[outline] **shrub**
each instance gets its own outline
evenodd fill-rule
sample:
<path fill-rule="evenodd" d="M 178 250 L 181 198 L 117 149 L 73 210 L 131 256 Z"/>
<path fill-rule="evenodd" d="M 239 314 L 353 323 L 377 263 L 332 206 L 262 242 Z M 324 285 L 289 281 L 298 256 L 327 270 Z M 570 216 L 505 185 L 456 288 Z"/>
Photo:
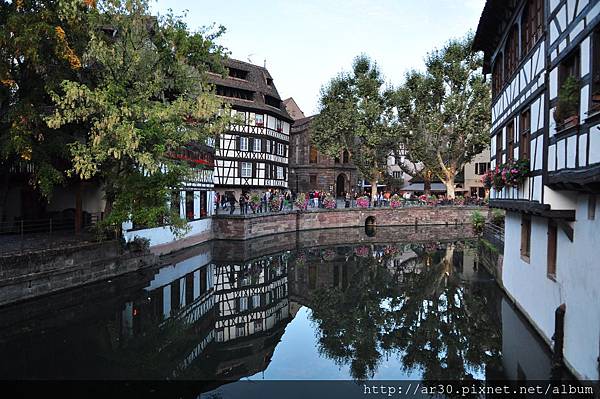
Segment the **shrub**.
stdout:
<path fill-rule="evenodd" d="M 473 213 L 471 217 L 471 221 L 473 229 L 477 234 L 481 234 L 483 231 L 485 224 L 486 219 L 482 213 L 478 211 L 473 212 Z"/>
<path fill-rule="evenodd" d="M 500 226 L 504 224 L 504 221 L 505 215 L 503 211 L 499 209 L 493 209 L 491 218 L 494 225 L 496 225 Z"/>
<path fill-rule="evenodd" d="M 323 206 L 327 209 L 332 209 L 336 208 L 337 204 L 336 205 L 336 200 L 331 194 L 327 194 L 323 200 Z"/>

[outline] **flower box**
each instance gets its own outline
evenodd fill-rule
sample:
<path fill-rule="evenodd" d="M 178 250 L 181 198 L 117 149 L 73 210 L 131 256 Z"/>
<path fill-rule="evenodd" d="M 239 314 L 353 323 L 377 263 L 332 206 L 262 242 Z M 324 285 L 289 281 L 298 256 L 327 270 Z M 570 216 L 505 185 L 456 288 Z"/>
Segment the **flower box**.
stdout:
<path fill-rule="evenodd" d="M 357 198 L 356 202 L 357 206 L 362 207 L 360 208 L 365 208 L 369 207 L 369 202 L 370 204 L 369 198 L 365 196 L 364 196 Z"/>

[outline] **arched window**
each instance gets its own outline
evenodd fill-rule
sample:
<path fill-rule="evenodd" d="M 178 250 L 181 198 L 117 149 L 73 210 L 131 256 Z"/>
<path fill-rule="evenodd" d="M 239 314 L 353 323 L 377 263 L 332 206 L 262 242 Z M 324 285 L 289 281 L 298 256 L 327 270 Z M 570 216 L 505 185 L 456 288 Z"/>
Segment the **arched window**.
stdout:
<path fill-rule="evenodd" d="M 342 162 L 345 164 L 349 162 L 349 153 L 346 149 L 345 151 L 344 149 L 343 154 Z"/>
<path fill-rule="evenodd" d="M 515 72 L 519 57 L 519 47 L 518 26 L 514 25 L 510 31 L 506 41 L 504 54 L 505 58 L 504 60 L 505 68 L 505 79 L 509 80 L 511 75 Z"/>
<path fill-rule="evenodd" d="M 492 74 L 493 82 L 492 86 L 493 96 L 495 96 L 500 93 L 503 85 L 503 57 L 501 52 L 496 57 L 496 59 L 494 63 L 493 70 Z"/>
<path fill-rule="evenodd" d="M 521 18 L 521 30 L 522 56 L 525 56 L 535 45 L 541 37 L 543 32 L 543 0 L 529 0 L 524 9 Z"/>

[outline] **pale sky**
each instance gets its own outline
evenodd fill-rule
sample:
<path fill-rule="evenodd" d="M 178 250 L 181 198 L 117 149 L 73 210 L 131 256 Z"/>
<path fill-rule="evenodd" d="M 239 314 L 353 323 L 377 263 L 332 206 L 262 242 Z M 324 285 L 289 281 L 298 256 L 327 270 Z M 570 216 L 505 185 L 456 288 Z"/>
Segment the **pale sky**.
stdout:
<path fill-rule="evenodd" d="M 192 31 L 214 23 L 225 26 L 227 31 L 217 42 L 229 49 L 233 58 L 261 65 L 265 62 L 282 99 L 293 97 L 307 116 L 317 112 L 319 93 L 322 86 L 341 71 L 349 71 L 355 56 L 365 53 L 378 63 L 388 83 L 395 86 L 401 83 L 406 70 L 423 68 L 423 58 L 427 52 L 440 47 L 450 38 L 463 36 L 470 30 L 475 31 L 485 0 L 176 0 L 157 0 L 152 11 L 163 14 L 170 7 L 177 15 L 187 10 L 186 21 Z"/>

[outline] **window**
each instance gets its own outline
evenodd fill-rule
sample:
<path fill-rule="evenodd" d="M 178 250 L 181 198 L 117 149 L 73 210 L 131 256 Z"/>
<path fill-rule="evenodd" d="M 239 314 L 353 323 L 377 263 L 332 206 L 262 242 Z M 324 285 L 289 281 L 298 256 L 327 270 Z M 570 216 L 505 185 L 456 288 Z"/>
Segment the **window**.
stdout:
<path fill-rule="evenodd" d="M 284 156 L 284 144 L 278 143 L 277 150 L 277 155 Z"/>
<path fill-rule="evenodd" d="M 241 177 L 245 177 L 247 178 L 252 176 L 252 164 L 249 162 L 241 162 Z"/>
<path fill-rule="evenodd" d="M 253 141 L 253 151 L 256 152 L 261 152 L 261 139 L 257 138 L 254 138 Z"/>
<path fill-rule="evenodd" d="M 248 297 L 242 297 L 238 298 L 238 311 L 241 312 L 248 310 Z"/>
<path fill-rule="evenodd" d="M 349 162 L 349 152 L 346 150 L 344 150 L 343 153 L 342 162 L 345 164 Z"/>
<path fill-rule="evenodd" d="M 594 31 L 592 38 L 592 73 L 591 96 L 590 109 L 595 110 L 600 110 L 600 28 Z"/>
<path fill-rule="evenodd" d="M 588 220 L 595 220 L 596 206 L 596 195 L 589 195 L 588 202 Z"/>
<path fill-rule="evenodd" d="M 560 130 L 571 126 L 563 126 L 570 118 L 573 123 L 574 117 L 579 116 L 579 102 L 580 96 L 579 91 L 580 51 L 578 47 L 559 64 L 558 79 L 558 102 L 554 116 Z"/>
<path fill-rule="evenodd" d="M 283 180 L 284 178 L 283 167 L 279 166 L 277 166 L 277 179 L 279 180 Z"/>
<path fill-rule="evenodd" d="M 251 306 L 252 308 L 256 308 L 260 307 L 260 295 L 257 294 L 252 296 Z"/>
<path fill-rule="evenodd" d="M 312 189 L 316 188 L 317 180 L 317 175 L 310 175 L 309 178 L 309 182 L 311 189 Z"/>
<path fill-rule="evenodd" d="M 543 0 L 529 0 L 524 9 L 521 19 L 521 32 L 522 52 L 522 56 L 525 56 L 535 45 L 541 37 L 543 33 Z"/>
<path fill-rule="evenodd" d="M 179 191 L 176 191 L 172 193 L 171 198 L 171 209 L 176 215 L 180 215 L 181 200 L 180 193 Z"/>
<path fill-rule="evenodd" d="M 276 129 L 278 132 L 282 132 L 283 128 L 283 121 L 278 119 L 276 119 Z"/>
<path fill-rule="evenodd" d="M 280 108 L 281 104 L 281 101 L 278 99 L 274 97 L 267 95 L 265 95 L 265 104 L 266 104 L 275 108 Z"/>
<path fill-rule="evenodd" d="M 255 332 L 259 332 L 263 331 L 263 324 L 262 320 L 255 320 L 254 324 L 254 328 Z"/>
<path fill-rule="evenodd" d="M 208 203 L 208 199 L 207 192 L 205 191 L 200 191 L 200 216 L 203 217 L 207 216 Z"/>
<path fill-rule="evenodd" d="M 504 54 L 505 54 L 504 64 L 505 68 L 505 77 L 508 82 L 511 76 L 515 71 L 518 63 L 519 57 L 519 44 L 518 29 L 517 25 L 514 25 L 511 30 L 508 36 L 506 41 Z"/>
<path fill-rule="evenodd" d="M 256 114 L 255 119 L 255 125 L 258 126 L 264 126 L 264 115 L 262 114 Z"/>
<path fill-rule="evenodd" d="M 530 143 L 531 139 L 530 124 L 530 110 L 527 110 L 520 114 L 520 119 L 519 130 L 520 128 L 519 137 L 519 159 L 530 159 Z"/>
<path fill-rule="evenodd" d="M 244 324 L 238 324 L 236 327 L 236 337 L 241 337 L 245 336 L 245 328 Z"/>
<path fill-rule="evenodd" d="M 398 171 L 393 171 L 393 177 L 397 179 L 400 179 L 402 176 L 402 172 Z"/>
<path fill-rule="evenodd" d="M 478 175 L 482 175 L 486 173 L 489 170 L 490 166 L 489 167 L 490 164 L 485 162 L 475 163 L 475 174 Z"/>
<path fill-rule="evenodd" d="M 503 150 L 502 141 L 502 130 L 499 130 L 496 136 L 496 166 L 498 166 L 503 163 L 502 162 L 502 148 Z"/>
<path fill-rule="evenodd" d="M 200 272 L 200 294 L 202 294 L 206 292 L 208 288 L 208 278 L 207 269 L 205 266 Z"/>
<path fill-rule="evenodd" d="M 509 162 L 513 160 L 514 158 L 514 121 L 510 120 L 512 121 L 507 125 L 506 132 L 506 144 L 507 154 L 506 161 Z"/>
<path fill-rule="evenodd" d="M 189 221 L 194 220 L 194 192 L 192 191 L 186 191 L 185 194 L 185 211 L 186 219 Z"/>
<path fill-rule="evenodd" d="M 219 342 L 223 342 L 224 340 L 224 330 L 223 328 L 220 328 L 216 329 L 216 341 Z"/>
<path fill-rule="evenodd" d="M 240 137 L 240 144 L 239 149 L 242 151 L 248 151 L 248 138 L 246 137 Z"/>
<path fill-rule="evenodd" d="M 503 85 L 503 60 L 502 53 L 499 53 L 496 58 L 493 68 L 492 79 L 492 85 L 493 97 L 500 93 Z"/>
<path fill-rule="evenodd" d="M 531 235 L 531 217 L 528 215 L 522 215 L 521 232 L 521 246 L 520 250 L 521 258 L 528 263 L 530 259 Z"/>
<path fill-rule="evenodd" d="M 548 232 L 547 255 L 547 275 L 550 279 L 554 280 L 556 276 L 557 245 L 557 227 L 555 223 L 551 220 L 549 220 L 548 225 Z"/>
<path fill-rule="evenodd" d="M 265 152 L 267 153 L 271 153 L 271 141 L 265 139 Z"/>
<path fill-rule="evenodd" d="M 251 101 L 254 99 L 254 92 L 252 91 L 242 89 L 238 88 L 234 88 L 220 85 L 216 85 L 216 95 L 232 98 L 234 98 Z"/>
<path fill-rule="evenodd" d="M 311 145 L 310 146 L 310 152 L 309 159 L 309 163 L 317 163 L 318 157 L 318 152 L 315 146 Z"/>

